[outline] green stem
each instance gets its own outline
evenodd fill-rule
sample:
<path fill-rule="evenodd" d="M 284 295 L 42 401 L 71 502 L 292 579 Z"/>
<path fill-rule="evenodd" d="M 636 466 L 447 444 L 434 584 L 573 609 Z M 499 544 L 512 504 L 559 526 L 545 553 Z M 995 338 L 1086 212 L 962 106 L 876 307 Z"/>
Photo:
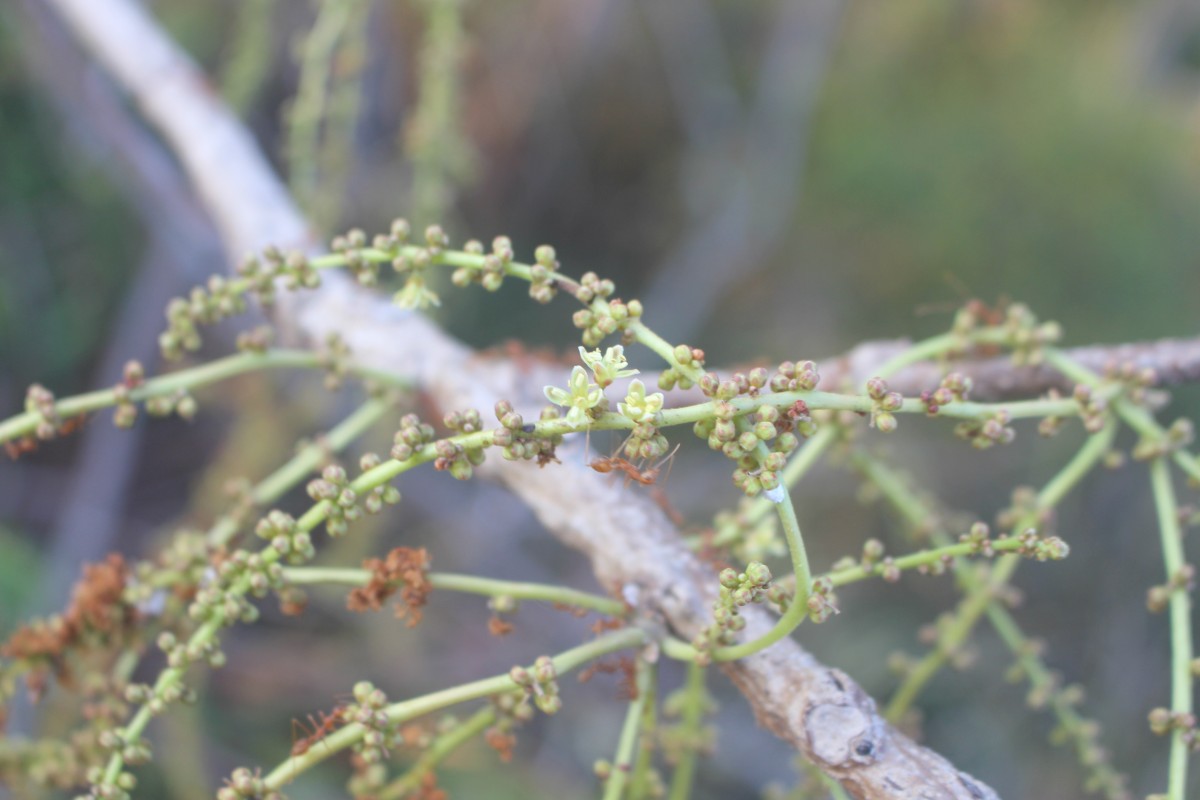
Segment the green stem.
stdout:
<path fill-rule="evenodd" d="M 129 401 L 137 403 L 153 397 L 169 395 L 181 390 L 191 390 L 207 384 L 219 382 L 251 371 L 285 368 L 319 368 L 323 366 L 320 354 L 296 350 L 273 349 L 261 353 L 245 352 L 228 356 L 194 367 L 148 379 L 140 386 L 127 392 Z M 117 405 L 119 396 L 112 388 L 64 398 L 55 403 L 55 413 L 63 419 Z M 36 412 L 25 412 L 0 422 L 0 443 L 34 432 L 42 417 Z M 351 366 L 351 371 L 363 376 L 383 381 L 390 385 L 407 385 L 406 381 L 383 371 Z"/>
<path fill-rule="evenodd" d="M 507 673 L 390 705 L 383 712 L 392 724 L 404 722 L 459 703 L 491 696 L 519 688 Z M 312 747 L 304 754 L 288 758 L 269 773 L 263 781 L 267 789 L 277 790 L 301 773 L 359 741 L 369 731 L 362 724 L 350 723 L 321 740 L 321 747 Z M 564 652 L 553 658 L 556 674 L 562 675 L 585 663 L 613 652 L 641 645 L 648 641 L 647 633 L 638 628 L 627 628 L 606 635 L 593 641 Z"/>
<path fill-rule="evenodd" d="M 319 144 L 321 133 L 321 121 L 325 117 L 334 53 L 352 18 L 353 3 L 336 0 L 320 3 L 317 17 L 302 47 L 299 69 L 299 83 L 288 120 L 287 141 L 286 149 L 293 191 L 305 201 L 313 201 L 318 185 Z"/>
<path fill-rule="evenodd" d="M 693 662 L 688 665 L 685 687 L 685 703 L 682 715 L 681 726 L 685 740 L 672 776 L 669 800 L 687 800 L 690 796 L 695 773 L 699 748 L 700 728 L 705 710 L 705 667 Z"/>
<path fill-rule="evenodd" d="M 611 616 L 623 617 L 627 610 L 621 601 L 573 589 L 546 584 L 500 580 L 453 573 L 430 572 L 427 577 L 434 588 L 488 596 L 509 596 L 517 599 L 542 601 L 592 610 Z M 366 569 L 319 567 L 284 567 L 283 572 L 284 581 L 294 585 L 330 584 L 352 586 L 365 586 L 373 574 Z"/>
<path fill-rule="evenodd" d="M 776 505 L 792 560 L 793 573 L 796 578 L 796 594 L 788 609 L 777 621 L 771 630 L 757 639 L 735 645 L 719 648 L 713 651 L 712 658 L 717 661 L 732 661 L 757 653 L 786 637 L 803 622 L 808 612 L 807 601 L 812 589 L 812 577 L 798 522 L 789 493 L 785 491 L 781 502 Z"/>
<path fill-rule="evenodd" d="M 657 739 L 658 714 L 658 672 L 647 665 L 646 685 L 644 690 L 646 700 L 640 725 L 639 750 L 631 778 L 629 792 L 630 800 L 642 800 L 650 796 L 654 787 L 651 781 L 653 770 L 653 754 Z"/>
<path fill-rule="evenodd" d="M 945 333 L 925 340 L 912 346 L 893 357 L 876 370 L 874 374 L 881 378 L 885 378 L 913 364 L 937 358 L 951 351 L 962 348 L 964 344 L 964 337 L 954 333 Z"/>
<path fill-rule="evenodd" d="M 909 708 L 926 684 L 944 665 L 955 648 L 961 645 L 994 599 L 995 591 L 1010 581 L 1021 561 L 1019 556 L 1009 554 L 998 559 L 988 578 L 973 585 L 954 613 L 954 620 L 940 635 L 939 646 L 927 653 L 909 673 L 888 704 L 885 713 L 886 718 L 895 722 Z M 1100 461 L 1110 448 L 1115 431 L 1115 424 L 1109 423 L 1099 432 L 1089 437 L 1077 453 L 1038 494 L 1035 515 L 1022 520 L 1017 527 L 1018 531 L 1032 525 L 1038 512 L 1051 509 Z"/>
<path fill-rule="evenodd" d="M 426 28 L 419 66 L 420 83 L 416 108 L 406 135 L 407 153 L 413 165 L 410 205 L 417 220 L 441 220 L 453 195 L 455 176 L 463 174 L 469 146 L 460 131 L 461 62 L 464 47 L 461 0 L 433 0 L 425 4 Z"/>
<path fill-rule="evenodd" d="M 649 690 L 649 679 L 650 665 L 640 658 L 637 662 L 637 696 L 629 705 L 616 750 L 610 774 L 605 785 L 603 800 L 620 800 L 628 783 L 633 763 L 633 758 Z"/>
<path fill-rule="evenodd" d="M 835 425 L 824 425 L 808 440 L 788 463 L 780 475 L 780 485 L 786 487 L 794 487 L 839 437 L 839 428 Z M 717 546 L 723 546 L 735 540 L 744 529 L 751 528 L 774 510 L 774 502 L 759 496 L 745 515 L 745 522 L 737 527 L 733 527 L 714 538 L 710 544 Z M 705 543 L 698 538 L 688 541 L 691 547 L 696 550 Z"/>
<path fill-rule="evenodd" d="M 936 417 L 980 421 L 986 421 L 1001 412 L 1006 413 L 1011 420 L 1033 418 L 1079 416 L 1079 404 L 1073 399 L 1041 399 L 1001 403 L 953 402 L 939 407 Z M 848 411 L 867 415 L 874 409 L 874 401 L 867 395 L 845 394 L 813 390 L 766 393 L 753 397 L 743 396 L 727 401 L 740 417 L 766 405 L 785 410 L 797 401 L 802 401 L 812 410 Z M 666 427 L 693 423 L 713 417 L 712 402 L 705 402 L 661 411 L 661 424 Z M 896 413 L 927 414 L 927 408 L 919 398 L 905 398 Z M 626 420 L 626 427 L 632 427 L 633 423 Z"/>
<path fill-rule="evenodd" d="M 276 501 L 313 472 L 331 452 L 338 452 L 357 439 L 379 420 L 393 404 L 383 399 L 371 399 L 327 433 L 320 441 L 307 445 L 291 459 L 253 487 L 250 493 L 250 497 L 255 506 L 261 507 Z M 207 533 L 207 539 L 210 545 L 217 547 L 227 544 L 238 531 L 240 523 L 238 515 L 226 515 L 217 521 Z"/>
<path fill-rule="evenodd" d="M 1188 588 L 1175 586 L 1170 593 L 1169 608 L 1171 643 L 1171 710 L 1177 714 L 1190 716 L 1193 708 L 1191 663 L 1193 655 L 1193 645 L 1191 633 L 1191 605 Z M 1174 581 L 1186 564 L 1178 518 L 1178 509 L 1168 465 L 1165 459 L 1160 457 L 1153 460 L 1149 468 L 1156 510 L 1159 521 L 1160 536 L 1166 574 L 1169 581 Z M 1185 800 L 1187 785 L 1187 762 L 1189 751 L 1185 728 L 1177 727 L 1171 734 L 1168 793 L 1169 800 Z"/>
<path fill-rule="evenodd" d="M 422 780 L 459 747 L 481 733 L 494 722 L 496 715 L 494 707 L 489 704 L 474 714 L 471 718 L 458 724 L 448 732 L 438 736 L 419 758 L 408 770 L 374 795 L 381 800 L 399 800 L 420 787 Z"/>
<path fill-rule="evenodd" d="M 979 546 L 971 542 L 958 542 L 894 558 L 889 565 L 900 571 L 904 571 L 934 564 L 949 558 L 955 558 L 979 554 Z M 834 587 L 841 586 L 883 575 L 885 564 L 878 562 L 869 567 L 858 565 L 827 573 L 823 578 L 829 580 Z M 991 548 L 997 552 L 1010 552 L 1018 550 L 1023 546 L 1020 537 L 1013 536 L 989 541 Z"/>

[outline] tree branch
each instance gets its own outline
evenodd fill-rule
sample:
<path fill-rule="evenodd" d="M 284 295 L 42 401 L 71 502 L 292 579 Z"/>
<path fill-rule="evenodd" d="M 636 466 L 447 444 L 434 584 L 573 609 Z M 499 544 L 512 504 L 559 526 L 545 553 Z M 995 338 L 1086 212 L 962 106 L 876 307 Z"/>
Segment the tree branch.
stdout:
<path fill-rule="evenodd" d="M 177 155 L 218 227 L 231 259 L 269 244 L 310 249 L 315 246 L 303 218 L 251 138 L 190 61 L 136 3 L 125 0 L 45 0 L 67 21 L 97 60 L 103 63 Z M 790 639 L 764 652 L 723 667 L 746 697 L 763 725 L 790 743 L 859 798 L 996 798 L 993 790 L 958 771 L 940 755 L 911 741 L 880 718 L 873 701 L 841 671 L 824 666 Z M 688 639 L 707 624 L 716 585 L 712 571 L 687 549 L 665 515 L 646 498 L 586 469 L 578 458 L 546 471 L 493 457 L 481 472 L 519 495 L 559 539 L 589 556 L 599 580 L 613 592 L 635 599 L 651 624 L 663 624 Z M 361 363 L 411 376 L 445 408 L 489 407 L 500 397 L 529 408 L 541 405 L 540 382 L 503 360 L 481 358 L 419 316 L 403 312 L 333 273 L 318 292 L 294 298 L 281 307 L 279 320 L 299 338 L 320 342 L 330 332 L 341 332 Z M 1096 350 L 1080 359 L 1093 367 L 1116 357 L 1157 366 L 1164 382 L 1200 378 L 1200 345 L 1194 342 L 1170 342 Z M 984 361 L 970 369 L 982 393 L 1003 394 L 1048 385 L 1047 374 Z M 861 346 L 826 367 L 827 380 L 859 382 L 901 344 L 880 343 Z M 938 383 L 935 367 L 916 367 L 892 380 L 910 394 Z M 772 625 L 768 615 L 753 608 L 747 615 L 746 637 L 758 636 Z"/>

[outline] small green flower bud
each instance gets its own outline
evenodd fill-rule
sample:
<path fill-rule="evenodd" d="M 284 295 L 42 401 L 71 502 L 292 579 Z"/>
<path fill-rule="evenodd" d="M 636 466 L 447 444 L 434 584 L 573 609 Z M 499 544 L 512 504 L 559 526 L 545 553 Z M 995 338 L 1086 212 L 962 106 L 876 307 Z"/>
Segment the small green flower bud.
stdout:
<path fill-rule="evenodd" d="M 770 581 L 772 576 L 768 567 L 760 562 L 751 562 L 746 566 L 745 574 L 748 581 L 753 585 L 759 587 L 767 585 Z"/>

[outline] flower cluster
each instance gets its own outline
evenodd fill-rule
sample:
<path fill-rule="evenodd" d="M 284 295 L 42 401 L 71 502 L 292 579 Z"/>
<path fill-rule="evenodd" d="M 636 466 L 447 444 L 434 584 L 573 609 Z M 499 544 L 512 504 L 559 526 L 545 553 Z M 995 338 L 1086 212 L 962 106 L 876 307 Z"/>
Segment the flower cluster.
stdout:
<path fill-rule="evenodd" d="M 363 736 L 356 741 L 353 747 L 355 754 L 365 764 L 379 763 L 386 758 L 397 734 L 397 726 L 391 721 L 386 712 L 388 703 L 386 694 L 368 681 L 359 681 L 353 688 L 354 702 L 347 705 L 342 712 L 342 718 L 349 723 L 356 723 L 367 729 Z"/>
<path fill-rule="evenodd" d="M 337 465 L 330 465 L 323 470 L 320 478 L 310 481 L 306 487 L 307 495 L 316 502 L 326 504 L 327 512 L 324 520 L 327 532 L 333 537 L 343 536 L 348 530 L 349 524 L 361 517 L 363 510 L 359 504 L 359 494 L 352 488 L 345 469 Z"/>
<path fill-rule="evenodd" d="M 407 627 L 413 627 L 419 623 L 422 617 L 422 610 L 433 588 L 428 576 L 431 560 L 427 550 L 423 548 L 396 547 L 392 549 L 384 559 L 371 558 L 364 560 L 363 567 L 371 573 L 368 583 L 351 591 L 347 599 L 347 609 L 358 612 L 379 610 L 387 599 L 399 590 L 401 599 L 395 606 L 396 619 L 407 619 Z"/>
<path fill-rule="evenodd" d="M 226 784 L 217 792 L 217 800 L 286 800 L 285 795 L 278 791 L 268 789 L 260 774 L 245 767 L 236 768 L 230 778 L 226 779 Z"/>
<path fill-rule="evenodd" d="M 301 252 L 294 252 L 284 255 L 278 248 L 270 247 L 263 252 L 261 259 L 255 256 L 248 257 L 238 265 L 239 278 L 232 280 L 216 275 L 210 278 L 206 286 L 193 288 L 187 298 L 176 298 L 169 303 L 166 312 L 169 327 L 159 338 L 159 344 L 165 358 L 176 361 L 187 351 L 197 351 L 202 343 L 197 326 L 214 323 L 245 311 L 247 295 L 255 295 L 262 305 L 270 305 L 274 299 L 276 280 L 282 279 L 289 289 L 314 288 L 320 284 L 319 274 Z"/>
<path fill-rule="evenodd" d="M 1160 613 L 1166 610 L 1172 595 L 1178 592 L 1191 593 L 1195 587 L 1195 568 L 1189 564 L 1185 564 L 1170 576 L 1166 584 L 1151 587 L 1147 593 L 1147 609 L 1153 613 Z"/>
<path fill-rule="evenodd" d="M 660 373 L 658 379 L 658 387 L 665 390 L 671 390 L 677 387 L 681 389 L 689 389 L 695 384 L 688 374 L 690 370 L 697 370 L 703 368 L 705 361 L 705 354 L 703 350 L 682 344 L 675 347 L 672 354 L 675 363 Z"/>
<path fill-rule="evenodd" d="M 27 390 L 25 402 L 25 412 L 36 414 L 39 418 L 35 431 L 37 438 L 45 440 L 53 439 L 62 423 L 55 404 L 55 396 L 50 390 L 39 384 L 32 384 Z"/>
<path fill-rule="evenodd" d="M 452 273 L 452 284 L 461 288 L 478 281 L 488 292 L 495 292 L 501 288 L 508 266 L 513 260 L 514 252 L 511 240 L 505 236 L 498 236 L 492 242 L 492 253 L 484 255 L 484 245 L 476 240 L 465 242 L 464 251 L 472 255 L 483 256 L 481 268 L 460 267 Z"/>
<path fill-rule="evenodd" d="M 887 383 L 882 377 L 873 377 L 867 381 L 866 386 L 867 393 L 872 401 L 872 406 L 870 414 L 870 425 L 880 431 L 885 433 L 894 431 L 898 425 L 894 412 L 899 411 L 903 403 L 903 397 L 900 393 L 890 391 Z"/>
<path fill-rule="evenodd" d="M 988 449 L 998 444 L 1010 444 L 1015 438 L 1015 431 L 1009 424 L 1011 420 L 1007 411 L 1002 409 L 993 413 L 983 420 L 970 420 L 962 422 L 955 426 L 954 433 L 957 437 L 966 440 L 975 448 L 981 450 Z"/>
<path fill-rule="evenodd" d="M 925 405 L 927 414 L 933 416 L 937 414 L 941 407 L 954 402 L 962 402 L 967 400 L 973 383 L 970 378 L 957 372 L 953 372 L 946 375 L 935 390 L 925 390 L 920 395 L 921 402 Z"/>
<path fill-rule="evenodd" d="M 1053 510 L 1040 505 L 1037 493 L 1031 486 L 1020 486 L 1013 489 L 1010 506 L 999 511 L 996 516 L 996 527 L 1003 530 L 1010 530 L 1020 527 L 1033 527 L 1046 530 L 1053 528 L 1054 517 Z"/>
<path fill-rule="evenodd" d="M 1151 710 L 1148 715 L 1148 720 L 1151 731 L 1155 734 L 1165 736 L 1180 730 L 1185 742 L 1193 752 L 1200 751 L 1200 733 L 1198 733 L 1196 716 L 1189 712 L 1175 712 L 1165 708 L 1158 707 Z"/>
<path fill-rule="evenodd" d="M 1066 542 L 1057 536 L 1041 536 L 1035 528 L 1028 528 L 1018 536 L 1021 543 L 1016 552 L 1024 557 L 1041 561 L 1065 559 L 1069 554 L 1070 549 Z"/>
<path fill-rule="evenodd" d="M 274 552 L 252 553 L 240 548 L 220 562 L 216 569 L 216 579 L 200 588 L 188 609 L 188 616 L 197 624 L 214 622 L 221 626 L 228 626 L 237 621 L 252 623 L 258 619 L 259 611 L 245 596 L 247 592 L 258 598 L 265 597 L 272 589 L 277 590 L 283 587 L 282 567 L 274 560 Z"/>
<path fill-rule="evenodd" d="M 274 509 L 259 520 L 254 529 L 255 535 L 268 542 L 279 558 L 293 564 L 303 563 L 312 559 L 316 555 L 310 534 L 306 531 L 298 529 L 292 516 L 280 510 Z"/>
<path fill-rule="evenodd" d="M 830 572 L 838 572 L 856 567 L 860 567 L 867 574 L 877 574 L 889 583 L 897 582 L 900 578 L 900 569 L 896 566 L 893 558 L 886 555 L 884 545 L 879 539 L 871 538 L 864 542 L 860 559 L 849 556 L 840 559 L 831 566 Z"/>
<path fill-rule="evenodd" d="M 706 664 L 711 660 L 711 652 L 713 648 L 734 643 L 736 633 L 746 626 L 745 618 L 741 616 L 739 609 L 750 604 L 761 604 L 767 600 L 767 594 L 772 578 L 769 568 L 759 562 L 750 562 L 742 573 L 730 568 L 723 569 L 719 576 L 720 587 L 719 596 L 713 603 L 713 623 L 692 639 L 692 646 L 697 650 L 697 663 Z"/>
<path fill-rule="evenodd" d="M 809 620 L 817 624 L 822 623 L 834 615 L 840 613 L 837 603 L 837 599 L 832 582 L 828 578 L 823 577 L 813 580 L 812 589 L 806 600 Z"/>
<path fill-rule="evenodd" d="M 742 394 L 756 395 L 767 383 L 766 370 L 753 370 L 749 376 L 737 373 L 729 380 L 719 380 L 709 372 L 700 381 L 701 390 L 713 398 L 713 416 L 699 421 L 693 427 L 694 434 L 707 441 L 710 449 L 719 450 L 738 465 L 733 474 L 734 484 L 750 497 L 775 490 L 779 485 L 778 473 L 786 463 L 787 454 L 798 446 L 799 440 L 795 433 L 797 419 L 767 403 L 759 407 L 750 419 L 739 417 L 737 408 L 731 401 Z M 767 451 L 764 456 L 760 451 L 760 447 Z"/>
<path fill-rule="evenodd" d="M 534 436 L 525 425 L 522 415 L 515 411 L 510 402 L 503 400 L 496 402 L 494 411 L 501 427 L 493 433 L 492 443 L 502 449 L 502 456 L 507 460 L 537 460 L 539 465 L 543 466 L 555 460 L 555 450 L 562 440 L 562 436 Z M 558 419 L 558 411 L 553 407 L 546 407 L 541 414 L 541 420 Z"/>
<path fill-rule="evenodd" d="M 169 395 L 161 395 L 149 398 L 145 402 L 146 412 L 152 416 L 164 417 L 174 413 L 178 414 L 184 420 L 191 421 L 198 411 L 198 405 L 194 397 L 184 389 L 180 389 Z"/>
<path fill-rule="evenodd" d="M 594 272 L 587 272 L 581 278 L 579 287 L 575 291 L 576 298 L 588 308 L 577 310 L 573 316 L 573 325 L 583 331 L 582 342 L 586 347 L 595 347 L 607 336 L 625 328 L 642 317 L 643 310 L 641 302 L 635 299 L 626 303 L 619 299 L 608 299 L 616 289 L 610 279 L 600 279 Z"/>
<path fill-rule="evenodd" d="M 392 260 L 392 267 L 399 274 L 405 277 L 405 284 L 394 296 L 393 301 L 402 308 L 419 309 L 440 305 L 440 299 L 436 293 L 429 288 L 426 274 L 427 268 L 439 259 L 450 242 L 441 226 L 431 225 L 425 229 L 425 246 L 412 251 L 400 250 Z M 399 226 L 393 223 L 393 237 L 399 228 L 402 232 L 407 232 L 407 225 Z"/>
<path fill-rule="evenodd" d="M 532 720 L 534 716 L 534 708 L 528 701 L 528 695 L 523 689 L 494 695 L 490 700 L 496 712 L 496 722 L 485 731 L 484 740 L 498 755 L 503 763 L 511 761 L 516 742 L 514 731 L 517 727 Z"/>
<path fill-rule="evenodd" d="M 1143 436 L 1134 447 L 1131 456 L 1137 460 L 1149 460 L 1166 455 L 1189 446 L 1194 441 L 1194 426 L 1191 420 L 1186 418 L 1177 418 L 1161 436 Z"/>
<path fill-rule="evenodd" d="M 515 666 L 510 671 L 509 676 L 517 686 L 524 690 L 526 698 L 531 698 L 534 704 L 544 713 L 552 715 L 561 709 L 562 703 L 557 682 L 557 671 L 550 656 L 538 656 L 531 670 L 520 666 Z"/>
<path fill-rule="evenodd" d="M 1005 336 L 1003 344 L 1011 350 L 1013 365 L 1037 365 L 1043 361 L 1042 348 L 1060 341 L 1062 334 L 1061 326 L 1055 321 L 1040 323 L 1028 307 L 1022 304 L 1015 303 L 1008 306 L 1003 327 Z"/>
<path fill-rule="evenodd" d="M 136 420 L 137 416 L 137 406 L 130 398 L 130 392 L 143 384 L 145 379 L 144 368 L 140 362 L 135 360 L 130 360 L 123 366 L 122 380 L 115 384 L 113 388 L 116 404 L 114 410 L 114 424 L 119 428 L 131 428 Z"/>
<path fill-rule="evenodd" d="M 391 457 L 399 461 L 408 461 L 425 445 L 435 440 L 436 434 L 432 426 L 427 423 L 423 423 L 416 414 L 410 414 L 403 415 L 400 421 L 400 427 L 394 436 L 393 445 L 390 451 Z"/>
<path fill-rule="evenodd" d="M 459 480 L 467 480 L 472 477 L 474 467 L 481 465 L 485 459 L 485 451 L 483 447 L 466 447 L 449 439 L 440 439 L 433 444 L 437 455 L 434 461 L 434 468 L 439 471 L 447 471 L 455 478 Z M 479 412 L 471 412 L 477 420 Z"/>
<path fill-rule="evenodd" d="M 332 391 L 340 388 L 350 370 L 351 364 L 350 360 L 351 352 L 349 346 L 341 336 L 335 332 L 327 335 L 324 343 L 318 353 L 318 361 L 325 373 L 324 380 L 324 387 Z"/>

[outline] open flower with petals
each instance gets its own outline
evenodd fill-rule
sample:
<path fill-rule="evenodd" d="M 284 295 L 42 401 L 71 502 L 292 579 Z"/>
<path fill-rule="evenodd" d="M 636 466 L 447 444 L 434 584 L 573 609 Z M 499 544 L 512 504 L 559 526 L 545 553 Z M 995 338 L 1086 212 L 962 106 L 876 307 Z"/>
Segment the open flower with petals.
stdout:
<path fill-rule="evenodd" d="M 581 366 L 574 366 L 569 380 L 567 389 L 551 386 L 544 387 L 544 394 L 551 403 L 568 409 L 565 419 L 572 428 L 586 427 L 590 418 L 590 411 L 600 405 L 604 399 L 603 390 L 598 386 L 589 382 L 587 373 Z"/>
<path fill-rule="evenodd" d="M 617 379 L 638 374 L 638 369 L 627 369 L 627 361 L 621 345 L 607 348 L 602 357 L 600 350 L 588 351 L 579 346 L 580 355 L 584 363 L 593 373 L 600 388 L 605 388 Z"/>
<path fill-rule="evenodd" d="M 631 384 L 625 401 L 618 404 L 618 412 L 635 423 L 652 421 L 657 413 L 662 410 L 665 396 L 661 393 L 646 394 L 644 383 L 639 380 L 633 380 Z"/>

